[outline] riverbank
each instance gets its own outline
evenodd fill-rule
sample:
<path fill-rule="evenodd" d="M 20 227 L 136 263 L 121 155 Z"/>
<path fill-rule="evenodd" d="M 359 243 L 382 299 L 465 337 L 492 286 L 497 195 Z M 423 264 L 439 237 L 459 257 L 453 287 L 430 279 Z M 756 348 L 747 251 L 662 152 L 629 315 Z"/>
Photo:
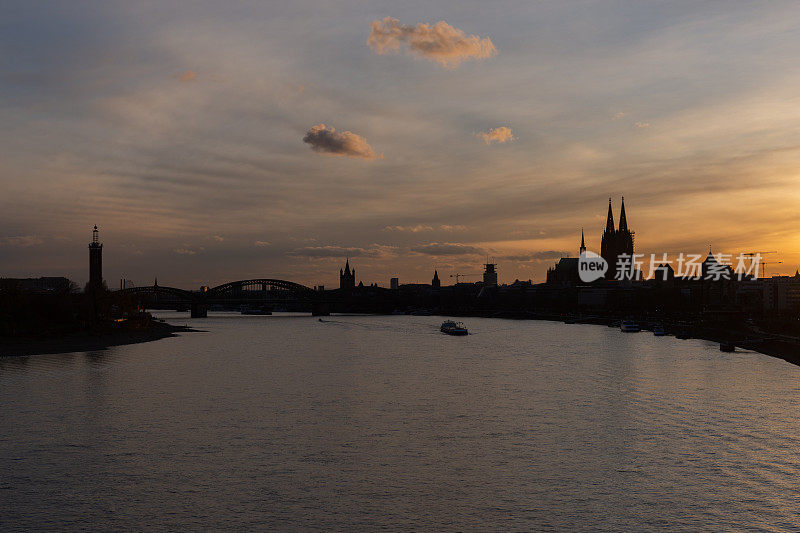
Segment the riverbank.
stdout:
<path fill-rule="evenodd" d="M 138 343 L 149 342 L 175 336 L 179 333 L 200 331 L 186 326 L 176 326 L 164 322 L 152 320 L 146 328 L 114 331 L 87 332 L 59 337 L 45 338 L 0 338 L 0 357 L 24 356 L 106 350 L 111 347 Z"/>

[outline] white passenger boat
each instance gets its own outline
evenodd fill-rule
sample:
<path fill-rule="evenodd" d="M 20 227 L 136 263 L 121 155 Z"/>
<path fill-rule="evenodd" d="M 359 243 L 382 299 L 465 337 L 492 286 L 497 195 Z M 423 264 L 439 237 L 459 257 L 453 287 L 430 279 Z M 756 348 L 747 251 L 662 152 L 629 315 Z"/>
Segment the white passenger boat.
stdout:
<path fill-rule="evenodd" d="M 468 331 L 466 327 L 462 322 L 457 322 L 448 320 L 443 322 L 440 328 L 440 331 L 447 334 L 457 336 L 461 336 L 468 335 Z"/>

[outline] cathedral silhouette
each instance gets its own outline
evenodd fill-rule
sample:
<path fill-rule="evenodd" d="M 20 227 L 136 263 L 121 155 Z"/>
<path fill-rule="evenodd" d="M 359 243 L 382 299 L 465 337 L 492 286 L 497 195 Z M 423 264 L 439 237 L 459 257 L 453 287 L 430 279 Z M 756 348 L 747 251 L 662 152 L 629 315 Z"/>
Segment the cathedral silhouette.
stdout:
<path fill-rule="evenodd" d="M 600 254 L 606 261 L 609 267 L 605 275 L 606 279 L 614 279 L 617 272 L 618 258 L 622 255 L 632 256 L 634 252 L 634 233 L 628 229 L 627 221 L 624 202 L 624 197 L 622 197 L 619 228 L 615 230 L 611 198 L 609 200 L 606 228 L 602 236 Z"/>

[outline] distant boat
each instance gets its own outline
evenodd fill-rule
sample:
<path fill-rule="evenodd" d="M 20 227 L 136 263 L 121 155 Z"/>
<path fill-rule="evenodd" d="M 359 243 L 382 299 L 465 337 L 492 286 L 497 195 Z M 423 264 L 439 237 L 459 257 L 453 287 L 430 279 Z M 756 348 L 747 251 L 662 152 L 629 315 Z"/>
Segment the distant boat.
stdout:
<path fill-rule="evenodd" d="M 440 328 L 440 331 L 449 335 L 460 336 L 468 335 L 468 331 L 465 325 L 461 322 L 457 322 L 448 320 L 443 322 Z"/>
<path fill-rule="evenodd" d="M 687 330 L 683 328 L 676 336 L 676 338 L 685 340 L 691 338 Z"/>
<path fill-rule="evenodd" d="M 623 320 L 620 324 L 620 330 L 623 332 L 641 332 L 641 327 L 637 322 L 633 320 Z"/>
<path fill-rule="evenodd" d="M 727 342 L 723 342 L 721 343 L 720 344 L 720 351 L 725 352 L 734 352 L 735 350 L 735 345 L 732 343 Z"/>
<path fill-rule="evenodd" d="M 658 324 L 657 324 L 655 325 L 654 325 L 652 330 L 655 337 L 656 336 L 665 336 L 665 330 L 663 326 Z"/>

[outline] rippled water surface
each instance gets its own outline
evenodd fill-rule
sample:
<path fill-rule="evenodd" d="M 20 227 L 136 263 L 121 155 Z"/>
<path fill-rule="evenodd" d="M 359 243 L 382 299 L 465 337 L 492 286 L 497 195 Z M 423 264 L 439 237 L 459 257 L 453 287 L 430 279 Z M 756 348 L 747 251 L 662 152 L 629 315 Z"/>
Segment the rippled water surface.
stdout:
<path fill-rule="evenodd" d="M 439 317 L 381 316 L 314 317 L 213 315 L 196 321 L 174 314 L 162 316 L 208 330 L 150 343 L 118 347 L 99 352 L 0 359 L 0 529 L 184 529 L 255 528 L 300 529 L 643 530 L 798 529 L 800 525 L 800 369 L 781 360 L 750 352 L 722 353 L 710 342 L 653 337 L 651 333 L 624 334 L 613 328 L 532 321 L 466 319 L 472 335 L 459 338 L 438 333 Z"/>

